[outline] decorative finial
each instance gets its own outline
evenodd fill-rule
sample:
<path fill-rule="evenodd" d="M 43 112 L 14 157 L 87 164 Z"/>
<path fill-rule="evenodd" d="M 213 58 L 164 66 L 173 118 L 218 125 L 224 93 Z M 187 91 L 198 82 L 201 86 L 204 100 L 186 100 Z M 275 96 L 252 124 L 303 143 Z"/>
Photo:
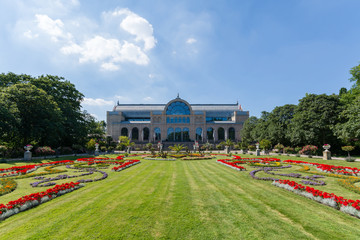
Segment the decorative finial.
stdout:
<path fill-rule="evenodd" d="M 179 92 L 177 95 L 177 98 L 179 98 Z"/>
<path fill-rule="evenodd" d="M 120 104 L 119 103 L 119 99 L 117 102 L 118 107 Z"/>

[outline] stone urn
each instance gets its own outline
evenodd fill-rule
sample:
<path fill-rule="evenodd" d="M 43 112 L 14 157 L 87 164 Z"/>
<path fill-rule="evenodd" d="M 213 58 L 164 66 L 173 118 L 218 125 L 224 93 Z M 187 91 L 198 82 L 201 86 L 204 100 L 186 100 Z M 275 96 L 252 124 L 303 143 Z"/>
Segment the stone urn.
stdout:
<path fill-rule="evenodd" d="M 331 144 L 325 144 L 324 143 L 323 148 L 325 151 L 323 151 L 323 160 L 331 160 L 331 152 L 329 150 L 331 146 L 329 145 Z"/>

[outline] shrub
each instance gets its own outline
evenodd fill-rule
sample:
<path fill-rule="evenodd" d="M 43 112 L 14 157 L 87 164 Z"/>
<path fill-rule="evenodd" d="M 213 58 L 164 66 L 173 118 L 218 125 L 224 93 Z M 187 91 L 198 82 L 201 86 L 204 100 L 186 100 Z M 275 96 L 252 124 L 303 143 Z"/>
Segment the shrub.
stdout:
<path fill-rule="evenodd" d="M 283 151 L 284 147 L 285 146 L 279 143 L 278 144 L 274 146 L 274 149 L 278 150 L 275 152 L 279 152 L 279 153 Z"/>
<path fill-rule="evenodd" d="M 256 146 L 254 145 L 249 145 L 248 148 L 251 152 L 252 151 L 256 150 Z"/>
<path fill-rule="evenodd" d="M 50 148 L 52 147 L 44 146 L 42 147 L 40 147 L 36 148 L 35 153 L 35 154 L 39 156 L 54 155 L 55 153 L 56 152 L 52 149 Z"/>
<path fill-rule="evenodd" d="M 94 151 L 95 150 L 95 146 L 96 142 L 94 139 L 90 139 L 86 144 L 86 149 L 90 151 Z"/>
<path fill-rule="evenodd" d="M 340 148 L 342 149 L 342 150 L 347 152 L 348 154 L 348 158 L 350 158 L 350 151 L 352 151 L 356 148 L 353 146 L 344 146 Z"/>
<path fill-rule="evenodd" d="M 4 156 L 6 151 L 7 151 L 7 147 L 2 145 L 0 145 L 0 155 L 3 156 Z"/>
<path fill-rule="evenodd" d="M 355 162 L 356 159 L 351 157 L 347 157 L 344 159 L 348 162 Z"/>
<path fill-rule="evenodd" d="M 73 153 L 73 152 L 72 148 L 68 147 L 61 147 L 60 152 L 62 155 L 68 155 Z"/>
<path fill-rule="evenodd" d="M 284 153 L 287 153 L 292 154 L 296 153 L 294 148 L 290 147 L 285 147 L 284 149 Z"/>
<path fill-rule="evenodd" d="M 100 148 L 101 152 L 106 152 L 107 150 L 108 149 L 104 146 L 101 146 Z"/>
<path fill-rule="evenodd" d="M 223 146 L 221 144 L 217 144 L 219 145 L 216 145 L 216 149 L 221 150 L 223 149 Z"/>
<path fill-rule="evenodd" d="M 296 148 L 294 149 L 296 153 L 300 153 L 298 152 L 303 148 L 296 146 L 298 147 L 294 147 Z"/>
<path fill-rule="evenodd" d="M 264 150 L 269 150 L 271 147 L 271 141 L 266 139 L 262 139 L 260 142 L 260 148 L 262 148 Z"/>
<path fill-rule="evenodd" d="M 318 149 L 318 147 L 313 145 L 307 145 L 303 147 L 302 150 L 299 151 L 300 154 L 311 155 L 317 154 L 316 153 Z"/>

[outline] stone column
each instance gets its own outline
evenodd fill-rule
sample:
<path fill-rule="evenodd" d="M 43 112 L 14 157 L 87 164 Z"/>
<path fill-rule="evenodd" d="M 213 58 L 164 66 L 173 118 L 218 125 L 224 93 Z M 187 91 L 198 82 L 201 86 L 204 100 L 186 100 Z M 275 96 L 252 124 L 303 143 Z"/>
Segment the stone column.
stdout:
<path fill-rule="evenodd" d="M 323 151 L 323 160 L 331 160 L 331 152 L 327 150 Z"/>

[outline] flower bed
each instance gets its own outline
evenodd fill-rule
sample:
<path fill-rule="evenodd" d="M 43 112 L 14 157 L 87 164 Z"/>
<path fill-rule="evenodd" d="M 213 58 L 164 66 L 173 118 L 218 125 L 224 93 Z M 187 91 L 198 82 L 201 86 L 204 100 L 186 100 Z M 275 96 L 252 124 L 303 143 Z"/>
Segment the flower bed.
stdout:
<path fill-rule="evenodd" d="M 129 160 L 129 161 L 124 163 L 119 166 L 115 167 L 112 168 L 113 171 L 120 171 L 132 166 L 140 163 L 140 160 Z"/>
<path fill-rule="evenodd" d="M 178 159 L 170 158 L 155 158 L 147 157 L 143 159 L 148 160 L 152 160 L 167 161 L 175 161 Z"/>
<path fill-rule="evenodd" d="M 15 181 L 12 179 L 0 179 L 0 196 L 4 195 L 13 191 L 16 189 L 17 185 L 16 181 Z"/>
<path fill-rule="evenodd" d="M 312 200 L 319 202 L 323 204 L 334 208 L 351 215 L 360 218 L 360 200 L 345 199 L 332 193 L 329 193 L 318 190 L 308 186 L 304 186 L 293 181 L 287 180 L 278 180 L 271 183 L 275 186 L 283 188 L 287 190 L 306 197 Z"/>
<path fill-rule="evenodd" d="M 213 157 L 211 156 L 197 156 L 193 157 L 185 157 L 180 160 L 206 160 L 213 159 Z"/>
<path fill-rule="evenodd" d="M 7 204 L 0 204 L 0 220 L 3 220 L 22 211 L 24 211 L 36 206 L 53 199 L 57 197 L 65 194 L 85 186 L 79 183 L 69 182 L 71 183 L 65 183 L 61 185 L 56 185 L 56 186 L 45 191 L 32 194 L 24 196 L 16 200 L 8 202 Z"/>
<path fill-rule="evenodd" d="M 355 167 L 337 166 L 332 165 L 315 163 L 302 161 L 286 160 L 285 159 L 284 163 L 289 163 L 298 164 L 302 165 L 315 166 L 318 171 L 321 171 L 326 173 L 330 173 L 342 175 L 356 176 L 360 176 L 360 169 L 359 169 Z"/>
<path fill-rule="evenodd" d="M 217 161 L 217 162 L 223 165 L 239 171 L 244 171 L 247 169 L 245 168 L 237 165 L 232 162 L 228 162 L 230 161 L 226 159 L 220 159 L 218 160 Z"/>

